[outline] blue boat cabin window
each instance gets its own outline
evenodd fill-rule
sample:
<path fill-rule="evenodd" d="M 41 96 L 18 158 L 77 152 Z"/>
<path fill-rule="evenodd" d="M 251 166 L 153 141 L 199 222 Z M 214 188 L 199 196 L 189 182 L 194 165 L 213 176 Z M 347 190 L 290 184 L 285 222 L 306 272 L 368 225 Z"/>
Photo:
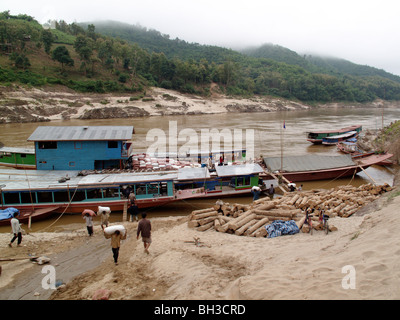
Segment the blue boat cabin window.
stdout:
<path fill-rule="evenodd" d="M 20 203 L 19 193 L 5 193 L 3 194 L 4 204 L 13 204 Z"/>
<path fill-rule="evenodd" d="M 138 195 L 142 195 L 147 193 L 147 189 L 146 184 L 142 184 L 138 185 L 135 185 L 135 194 Z"/>
<path fill-rule="evenodd" d="M 69 161 L 69 167 L 75 167 L 75 162 L 71 161 L 70 163 Z"/>
<path fill-rule="evenodd" d="M 71 197 L 74 202 L 86 200 L 86 194 L 85 190 L 76 190 L 76 192 L 74 191 L 70 191 L 70 193 Z"/>
<path fill-rule="evenodd" d="M 102 193 L 100 189 L 87 189 L 86 191 L 87 199 L 95 199 L 102 198 Z"/>
<path fill-rule="evenodd" d="M 108 141 L 108 148 L 118 148 L 118 141 Z"/>
<path fill-rule="evenodd" d="M 24 192 L 20 193 L 20 199 L 21 203 L 28 204 L 36 201 L 35 193 L 32 193 L 32 194 L 28 192 Z"/>
<path fill-rule="evenodd" d="M 69 202 L 69 196 L 68 191 L 55 191 L 53 197 L 55 202 Z"/>
<path fill-rule="evenodd" d="M 39 141 L 38 143 L 39 149 L 57 149 L 57 141 Z"/>
<path fill-rule="evenodd" d="M 52 192 L 37 192 L 37 199 L 38 203 L 42 203 L 53 202 L 53 199 Z"/>

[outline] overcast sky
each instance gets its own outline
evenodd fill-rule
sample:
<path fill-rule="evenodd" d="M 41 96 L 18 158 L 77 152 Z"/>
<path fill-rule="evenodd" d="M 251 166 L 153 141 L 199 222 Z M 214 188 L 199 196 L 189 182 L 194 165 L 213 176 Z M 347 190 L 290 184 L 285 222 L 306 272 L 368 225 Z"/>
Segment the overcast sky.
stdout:
<path fill-rule="evenodd" d="M 106 0 L 70 0 L 66 1 L 48 0 L 16 0 L 0 2 L 0 11 L 10 10 L 11 15 L 24 14 L 32 16 L 41 23 L 46 23 L 49 19 L 64 20 L 69 23 L 76 22 L 86 22 L 96 20 L 114 20 L 157 30 L 164 34 L 168 34 L 173 39 L 177 38 L 190 42 L 231 47 L 257 45 L 271 43 L 283 46 L 299 53 L 314 53 L 342 58 L 359 64 L 372 66 L 400 76 L 400 0 L 229 0 Z"/>

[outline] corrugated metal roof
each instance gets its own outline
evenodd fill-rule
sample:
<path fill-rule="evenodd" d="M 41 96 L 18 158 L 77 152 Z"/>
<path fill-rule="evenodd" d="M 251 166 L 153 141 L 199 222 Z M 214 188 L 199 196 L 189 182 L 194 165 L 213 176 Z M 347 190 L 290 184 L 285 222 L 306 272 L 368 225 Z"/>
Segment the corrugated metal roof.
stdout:
<path fill-rule="evenodd" d="M 328 169 L 351 166 L 355 164 L 352 159 L 350 155 L 331 156 L 311 155 L 303 155 L 301 156 L 290 156 L 282 158 L 282 166 L 281 163 L 281 157 L 265 157 L 264 162 L 268 169 L 273 172 L 282 170 L 287 172 L 306 171 L 321 170 Z"/>
<path fill-rule="evenodd" d="M 85 141 L 90 140 L 94 141 L 105 140 L 130 140 L 134 131 L 134 126 L 39 126 L 28 139 L 28 141 Z"/>
<path fill-rule="evenodd" d="M 202 179 L 206 179 L 210 178 L 210 174 L 208 168 L 204 167 L 190 168 L 192 167 L 188 168 L 180 168 L 178 171 L 178 180 L 182 181 L 183 180 L 191 180 Z"/>
<path fill-rule="evenodd" d="M 216 166 L 216 171 L 218 176 L 221 177 L 227 176 L 244 175 L 248 175 L 257 173 L 261 173 L 264 171 L 263 170 L 260 165 L 254 163 L 252 164 L 235 165 L 221 166 Z"/>
<path fill-rule="evenodd" d="M 0 169 L 0 188 L 5 191 L 10 190 L 59 189 L 63 189 L 67 186 L 72 189 L 78 186 L 81 187 L 85 186 L 114 184 L 115 185 L 156 181 L 163 181 L 176 179 L 178 175 L 176 171 L 168 172 L 146 173 L 131 173 L 109 174 L 95 174 L 84 176 L 78 176 L 79 171 L 74 171 L 42 170 L 38 171 L 34 170 L 27 170 L 26 172 L 6 169 Z M 59 182 L 60 178 L 67 177 L 70 179 L 64 182 Z"/>

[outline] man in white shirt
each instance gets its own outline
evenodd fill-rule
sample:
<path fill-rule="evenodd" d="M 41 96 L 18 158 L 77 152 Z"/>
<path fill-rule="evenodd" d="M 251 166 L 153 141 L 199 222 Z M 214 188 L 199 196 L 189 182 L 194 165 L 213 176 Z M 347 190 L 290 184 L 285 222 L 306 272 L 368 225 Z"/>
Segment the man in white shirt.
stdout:
<path fill-rule="evenodd" d="M 10 222 L 11 222 L 12 230 L 14 235 L 12 239 L 9 244 L 9 247 L 12 247 L 12 243 L 18 238 L 17 245 L 19 247 L 22 241 L 22 230 L 18 219 L 16 218 L 19 213 L 17 212 L 15 212 L 13 217 Z"/>
<path fill-rule="evenodd" d="M 87 213 L 83 216 L 83 219 L 87 220 L 86 221 L 86 225 L 89 236 L 92 236 L 93 232 L 93 223 L 92 216 L 88 213 Z"/>

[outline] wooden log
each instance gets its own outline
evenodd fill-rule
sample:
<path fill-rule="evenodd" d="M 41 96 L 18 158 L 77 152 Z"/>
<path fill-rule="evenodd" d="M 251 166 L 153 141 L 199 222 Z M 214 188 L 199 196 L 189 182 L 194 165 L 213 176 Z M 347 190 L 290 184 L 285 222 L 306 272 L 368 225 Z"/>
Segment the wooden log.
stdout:
<path fill-rule="evenodd" d="M 269 216 L 286 217 L 292 218 L 292 217 L 298 213 L 302 212 L 298 210 L 296 210 L 298 209 L 289 211 L 285 210 L 280 210 L 278 209 L 266 211 L 267 210 L 261 210 L 255 209 L 254 212 L 255 213 L 259 215 Z"/>
<path fill-rule="evenodd" d="M 252 204 L 254 205 L 254 204 L 256 205 L 263 204 L 267 202 L 270 202 L 271 200 L 272 199 L 268 196 L 264 197 L 254 201 L 253 202 Z"/>
<path fill-rule="evenodd" d="M 300 198 L 300 194 L 296 194 L 289 202 L 291 205 L 295 205 L 296 201 Z"/>
<path fill-rule="evenodd" d="M 187 224 L 189 228 L 191 228 L 198 227 L 199 225 L 199 221 L 197 220 L 192 220 L 188 221 L 188 224 Z"/>
<path fill-rule="evenodd" d="M 238 223 L 243 219 L 247 217 L 249 215 L 253 213 L 252 210 L 251 210 L 244 212 L 244 213 L 230 221 L 229 224 L 229 229 L 235 230 L 237 229 L 234 229 L 237 223 Z"/>
<path fill-rule="evenodd" d="M 306 216 L 305 216 L 303 217 L 299 220 L 300 221 L 295 222 L 298 228 L 301 230 L 302 227 L 306 219 Z"/>
<path fill-rule="evenodd" d="M 221 227 L 221 223 L 219 218 L 216 218 L 214 221 L 214 229 L 217 229 L 220 225 Z"/>
<path fill-rule="evenodd" d="M 243 219 L 237 220 L 236 221 L 234 220 L 229 223 L 229 229 L 235 231 L 244 225 L 248 222 L 256 218 L 256 214 L 250 212 L 249 210 L 250 214 L 246 215 Z"/>
<path fill-rule="evenodd" d="M 235 231 L 235 235 L 241 236 L 245 231 L 258 222 L 258 220 L 254 219 L 252 219 L 246 223 L 245 224 Z"/>
<path fill-rule="evenodd" d="M 203 209 L 192 211 L 192 215 L 195 215 L 208 212 L 212 211 L 216 211 L 219 207 L 219 205 L 217 209 L 214 209 L 214 207 Z"/>
<path fill-rule="evenodd" d="M 207 223 L 213 222 L 219 217 L 217 216 L 212 216 L 207 218 L 199 220 L 198 220 L 200 225 L 209 224 Z"/>
<path fill-rule="evenodd" d="M 305 206 L 309 198 L 308 196 L 304 196 L 300 204 L 300 208 L 301 207 Z"/>
<path fill-rule="evenodd" d="M 229 224 L 229 222 L 228 222 L 224 224 L 222 224 L 220 225 L 215 228 L 215 230 L 219 231 L 217 232 L 223 232 L 221 233 L 228 232 Z"/>
<path fill-rule="evenodd" d="M 358 208 L 354 208 L 350 210 L 349 210 L 344 214 L 342 216 L 343 218 L 347 218 L 354 214 L 357 210 L 358 211 L 359 208 L 357 207 Z"/>
<path fill-rule="evenodd" d="M 229 222 L 234 219 L 234 218 L 226 216 L 221 215 L 217 217 L 220 219 L 221 223 L 221 225 L 226 223 Z"/>
<path fill-rule="evenodd" d="M 197 230 L 200 231 L 205 231 L 213 227 L 214 225 L 214 221 L 212 221 L 208 223 L 198 227 Z"/>
<path fill-rule="evenodd" d="M 268 217 L 265 217 L 257 222 L 252 226 L 248 228 L 245 232 L 246 237 L 247 236 L 251 234 L 255 231 L 261 227 L 265 226 L 269 221 Z"/>
<path fill-rule="evenodd" d="M 190 220 L 199 220 L 212 216 L 217 216 L 218 214 L 218 212 L 216 211 L 210 211 L 208 212 L 202 213 L 194 215 L 191 215 Z"/>
<path fill-rule="evenodd" d="M 268 233 L 266 229 L 264 228 L 266 227 L 262 227 L 260 228 L 256 231 L 254 236 L 257 237 L 264 237 L 268 235 Z"/>
<path fill-rule="evenodd" d="M 274 202 L 269 202 L 265 204 L 255 207 L 255 209 L 260 210 L 269 210 L 275 207 L 276 205 L 277 204 L 273 201 Z"/>

